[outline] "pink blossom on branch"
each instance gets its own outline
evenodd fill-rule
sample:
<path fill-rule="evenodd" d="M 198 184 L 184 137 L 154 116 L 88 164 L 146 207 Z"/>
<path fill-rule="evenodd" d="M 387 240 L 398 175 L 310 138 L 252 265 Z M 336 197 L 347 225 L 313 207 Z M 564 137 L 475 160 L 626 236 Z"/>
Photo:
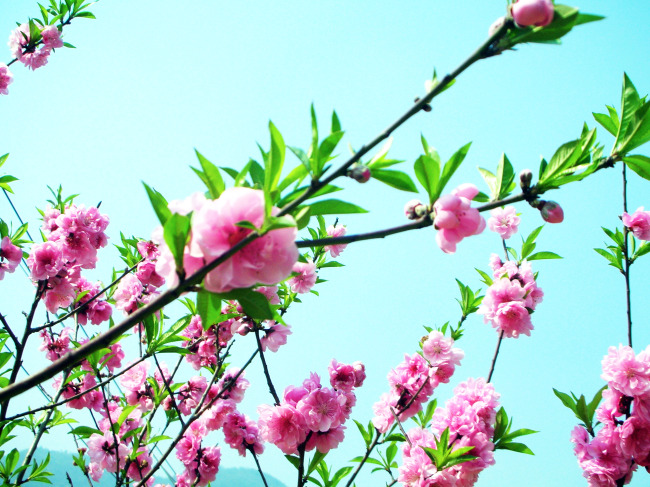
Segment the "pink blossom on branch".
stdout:
<path fill-rule="evenodd" d="M 331 257 L 335 258 L 339 256 L 347 246 L 347 244 L 335 244 L 331 245 L 327 245 L 323 248 L 325 252 L 329 252 Z M 334 226 L 330 225 L 327 229 L 327 235 L 330 237 L 340 237 L 345 235 L 347 230 L 345 226 L 341 225 Z"/>
<path fill-rule="evenodd" d="M 438 232 L 436 236 L 437 243 L 445 253 L 454 253 L 457 245 L 463 238 L 481 233 L 485 227 L 485 221 L 476 208 L 471 208 L 471 201 L 479 192 L 477 187 L 471 184 L 464 184 L 453 190 L 451 194 L 441 196 L 434 204 L 435 219 L 433 223 Z"/>
<path fill-rule="evenodd" d="M 41 33 L 43 41 L 45 48 L 50 49 L 54 49 L 63 47 L 63 42 L 61 38 L 61 33 L 58 28 L 54 25 L 49 25 L 44 27 Z"/>
<path fill-rule="evenodd" d="M 633 233 L 636 238 L 647 241 L 650 240 L 650 211 L 645 211 L 643 206 L 637 209 L 632 215 L 624 212 L 621 218 L 624 225 Z"/>
<path fill-rule="evenodd" d="M 0 280 L 3 280 L 5 272 L 13 273 L 20 263 L 23 255 L 21 249 L 12 243 L 10 237 L 4 236 L 0 244 Z"/>
<path fill-rule="evenodd" d="M 491 216 L 488 220 L 487 223 L 490 230 L 499 234 L 502 239 L 508 239 L 517 232 L 520 219 L 517 215 L 515 207 L 511 206 L 508 206 L 504 208 L 496 208 L 491 211 Z"/>
<path fill-rule="evenodd" d="M 554 15 L 554 7 L 551 0 L 517 0 L 511 7 L 511 12 L 514 20 L 520 27 L 535 26 L 546 26 L 552 22 Z"/>
<path fill-rule="evenodd" d="M 316 265 L 313 261 L 306 262 L 298 262 L 293 266 L 292 271 L 298 274 L 290 278 L 287 282 L 293 292 L 300 294 L 308 293 L 315 284 L 317 279 L 316 269 Z"/>
<path fill-rule="evenodd" d="M 8 44 L 13 56 L 29 68 L 34 70 L 47 64 L 48 58 L 51 52 L 50 48 L 44 45 L 38 49 L 34 46 L 30 46 L 30 30 L 28 24 L 22 24 L 13 31 L 10 35 Z"/>

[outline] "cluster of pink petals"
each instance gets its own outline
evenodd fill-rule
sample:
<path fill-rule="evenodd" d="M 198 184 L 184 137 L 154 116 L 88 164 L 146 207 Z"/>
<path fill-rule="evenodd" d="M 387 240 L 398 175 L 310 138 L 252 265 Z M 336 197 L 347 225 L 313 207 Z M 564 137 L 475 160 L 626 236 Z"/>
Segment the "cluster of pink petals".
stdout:
<path fill-rule="evenodd" d="M 491 324 L 499 332 L 503 332 L 505 337 L 517 338 L 522 334 L 529 336 L 533 327 L 530 316 L 536 306 L 543 298 L 543 291 L 537 285 L 529 262 L 524 260 L 520 265 L 512 261 L 502 262 L 494 253 L 490 261 L 494 271 L 494 281 L 487 291 L 477 313 L 484 315 L 484 321 Z"/>
<path fill-rule="evenodd" d="M 137 245 L 138 250 L 143 259 L 137 266 L 135 274 L 129 274 L 125 276 L 120 281 L 116 290 L 113 296 L 115 300 L 117 308 L 123 310 L 126 314 L 130 314 L 136 311 L 140 305 L 146 305 L 161 292 L 157 289 L 165 283 L 165 279 L 156 272 L 156 263 L 160 255 L 160 251 L 155 243 L 148 241 L 140 241 Z"/>
<path fill-rule="evenodd" d="M 592 439 L 584 427 L 576 426 L 571 435 L 575 453 L 584 476 L 592 487 L 612 487 L 629 483 L 636 466 L 650 468 L 650 347 L 636 355 L 631 347 L 619 345 L 618 349 L 611 346 L 602 362 L 602 378 L 608 382 L 608 388 L 603 391 L 603 401 L 595 414 L 602 427 Z"/>
<path fill-rule="evenodd" d="M 329 252 L 331 257 L 335 258 L 339 256 L 347 246 L 347 244 L 336 244 L 332 245 L 328 245 L 324 246 L 324 251 Z M 345 226 L 341 225 L 336 226 L 330 225 L 327 229 L 327 235 L 330 237 L 340 237 L 345 235 L 347 230 Z"/>
<path fill-rule="evenodd" d="M 0 95 L 8 95 L 8 87 L 13 81 L 13 75 L 6 64 L 0 62 Z"/>
<path fill-rule="evenodd" d="M 100 412 L 104 406 L 103 396 L 99 390 L 93 389 L 97 384 L 94 374 L 88 373 L 81 378 L 70 381 L 64 385 L 61 396 L 65 399 L 70 399 L 81 394 L 81 396 L 66 403 L 67 407 L 80 410 L 86 408 Z M 62 377 L 60 376 L 54 379 L 53 384 L 54 389 L 57 390 L 61 387 L 62 381 Z"/>
<path fill-rule="evenodd" d="M 11 239 L 7 236 L 2 238 L 0 245 L 0 280 L 4 279 L 5 272 L 13 273 L 20 263 L 23 255 L 21 249 L 12 243 Z"/>
<path fill-rule="evenodd" d="M 349 365 L 332 360 L 329 368 L 331 389 L 322 386 L 319 376 L 314 373 L 299 386 L 288 386 L 285 390 L 282 402 L 278 406 L 262 405 L 258 407 L 259 417 L 258 424 L 261 437 L 266 441 L 274 444 L 284 453 L 288 455 L 297 453 L 299 447 L 304 446 L 305 451 L 317 450 L 324 454 L 337 447 L 344 437 L 345 421 L 349 418 L 351 409 L 356 402 L 355 388 L 361 386 L 365 377 L 365 367 L 359 362 Z"/>
<path fill-rule="evenodd" d="M 303 294 L 308 293 L 315 284 L 317 279 L 316 268 L 316 264 L 311 260 L 307 262 L 297 262 L 293 267 L 291 272 L 297 273 L 287 281 L 287 285 L 289 285 L 294 293 Z"/>
<path fill-rule="evenodd" d="M 624 212 L 621 218 L 623 223 L 633 234 L 636 238 L 647 241 L 650 241 L 650 211 L 644 211 L 644 207 L 640 207 L 631 215 L 625 212 Z"/>
<path fill-rule="evenodd" d="M 264 448 L 257 423 L 251 420 L 245 415 L 237 411 L 233 411 L 226 418 L 222 427 L 226 443 L 238 452 L 242 456 L 246 456 L 246 451 L 252 451 L 257 455 L 261 454 L 264 450 Z"/>
<path fill-rule="evenodd" d="M 192 213 L 192 228 L 190 240 L 184 251 L 183 263 L 186 274 L 190 275 L 206 264 L 218 258 L 249 235 L 253 230 L 237 226 L 238 222 L 248 221 L 257 227 L 262 227 L 265 211 L 264 196 L 262 191 L 249 188 L 236 187 L 225 190 L 217 200 L 206 200 L 202 194 L 193 195 L 183 202 L 169 202 L 170 211 L 185 215 Z M 298 252 L 295 242 L 297 231 L 295 227 L 275 229 L 257 239 L 207 274 L 205 281 L 206 289 L 213 292 L 227 292 L 233 289 L 251 287 L 257 284 L 276 284 L 288 277 L 298 257 Z M 171 285 L 175 285 L 177 281 L 174 259 L 166 245 L 161 241 L 161 256 L 158 260 L 156 267 L 157 272 L 166 278 Z M 272 214 L 277 214 L 278 209 L 273 207 Z"/>
<path fill-rule="evenodd" d="M 219 447 L 206 446 L 202 447 L 202 441 L 209 431 L 201 421 L 195 421 L 189 427 L 176 447 L 176 457 L 185 465 L 185 470 L 180 474 L 178 474 L 176 485 L 189 487 L 194 485 L 205 486 L 214 481 L 218 472 L 221 458 L 221 452 Z"/>
<path fill-rule="evenodd" d="M 480 378 L 467 380 L 454 389 L 454 396 L 446 403 L 445 408 L 436 409 L 432 421 L 431 431 L 416 428 L 408 432 L 410 443 L 403 443 L 403 460 L 398 481 L 409 487 L 468 487 L 474 485 L 481 471 L 494 463 L 493 453 L 494 445 L 491 440 L 493 434 L 499 395 L 494 390 L 493 386 Z M 474 447 L 467 454 L 479 457 L 471 461 L 462 463 L 439 472 L 428 457 L 420 447 L 436 448 L 435 437 L 439 438 L 448 427 L 450 442 L 455 448 Z"/>
<path fill-rule="evenodd" d="M 471 208 L 471 201 L 479 192 L 477 187 L 471 184 L 462 184 L 449 194 L 441 197 L 434 203 L 435 218 L 433 223 L 438 232 L 436 236 L 437 243 L 445 253 L 454 253 L 457 245 L 463 238 L 479 234 L 484 230 L 486 223 L 476 208 Z"/>
<path fill-rule="evenodd" d="M 43 44 L 38 48 L 34 45 L 30 45 L 30 29 L 28 24 L 22 24 L 10 34 L 8 45 L 11 49 L 12 55 L 30 69 L 34 70 L 47 64 L 48 58 L 51 53 L 52 49 L 63 47 L 63 42 L 61 39 L 61 34 L 57 27 L 52 25 L 44 27 L 41 31 Z"/>
<path fill-rule="evenodd" d="M 82 277 L 75 283 L 76 296 L 83 295 L 75 301 L 75 308 L 79 308 L 89 302 L 89 304 L 79 311 L 76 315 L 78 323 L 82 325 L 86 325 L 88 321 L 95 326 L 109 320 L 112 314 L 112 306 L 104 300 L 98 298 L 90 300 L 100 292 L 101 283 L 91 283 Z"/>
<path fill-rule="evenodd" d="M 403 421 L 413 416 L 422 409 L 422 405 L 427 402 L 436 387 L 441 383 L 448 383 L 464 355 L 460 349 L 453 347 L 454 339 L 445 337 L 442 333 L 433 330 L 422 345 L 423 349 L 423 356 L 417 353 L 410 356 L 406 353 L 404 361 L 388 373 L 388 380 L 391 387 L 389 392 L 382 394 L 378 402 L 373 405 L 375 416 L 372 420 L 375 427 L 382 432 L 386 432 L 393 423 L 396 415 Z"/>
<path fill-rule="evenodd" d="M 520 219 L 517 215 L 515 207 L 511 206 L 508 206 L 504 208 L 496 208 L 491 211 L 491 217 L 488 219 L 487 224 L 490 230 L 499 234 L 503 240 L 508 239 L 517 232 Z"/>
<path fill-rule="evenodd" d="M 39 350 L 46 351 L 46 358 L 52 361 L 56 361 L 64 355 L 70 350 L 70 332 L 72 332 L 71 328 L 66 327 L 61 330 L 57 337 L 51 330 L 43 329 L 39 334 L 43 341 Z"/>
<path fill-rule="evenodd" d="M 62 214 L 56 209 L 49 208 L 44 212 L 43 229 L 47 236 L 47 241 L 33 245 L 27 261 L 33 281 L 45 281 L 43 298 L 48 311 L 53 312 L 71 305 L 77 296 L 89 286 L 87 282 L 80 282 L 82 269 L 93 269 L 97 261 L 97 250 L 107 245 L 107 238 L 105 231 L 109 221 L 105 215 L 100 214 L 96 206 L 87 209 L 83 206 L 69 205 Z M 95 321 L 107 319 L 111 312 L 110 306 L 97 303 L 92 306 Z"/>

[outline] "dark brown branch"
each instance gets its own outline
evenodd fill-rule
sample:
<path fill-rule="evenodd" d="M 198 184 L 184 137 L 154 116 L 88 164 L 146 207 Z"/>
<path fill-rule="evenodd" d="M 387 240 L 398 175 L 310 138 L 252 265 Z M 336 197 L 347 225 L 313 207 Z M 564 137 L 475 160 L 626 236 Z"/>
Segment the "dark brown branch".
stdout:
<path fill-rule="evenodd" d="M 266 363 L 259 334 L 259 329 L 257 323 L 253 323 L 254 331 L 259 352 L 264 372 L 269 390 L 274 400 L 275 406 L 280 406 L 280 400 L 271 379 L 267 364 Z"/>
<path fill-rule="evenodd" d="M 490 368 L 487 378 L 487 379 L 488 384 L 491 380 L 495 367 L 500 348 L 504 334 L 504 331 L 501 331 L 498 338 L 497 344 Z"/>

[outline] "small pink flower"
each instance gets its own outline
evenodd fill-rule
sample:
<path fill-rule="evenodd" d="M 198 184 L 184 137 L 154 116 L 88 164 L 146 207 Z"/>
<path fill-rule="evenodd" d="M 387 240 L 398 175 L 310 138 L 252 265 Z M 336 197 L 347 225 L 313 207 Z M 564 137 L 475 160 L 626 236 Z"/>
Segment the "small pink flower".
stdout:
<path fill-rule="evenodd" d="M 328 368 L 330 377 L 330 383 L 333 388 L 340 391 L 349 392 L 355 387 L 356 379 L 354 366 L 352 365 L 339 363 L 333 358 Z"/>
<path fill-rule="evenodd" d="M 463 184 L 458 187 L 450 194 L 441 196 L 434 204 L 435 217 L 433 223 L 438 232 L 436 236 L 437 243 L 444 252 L 453 254 L 456 250 L 456 244 L 466 237 L 479 234 L 485 229 L 485 222 L 476 208 L 471 208 L 471 201 L 478 193 L 476 186 L 469 184 Z"/>
<path fill-rule="evenodd" d="M 0 94 L 4 95 L 8 95 L 8 87 L 13 81 L 13 76 L 6 64 L 0 62 Z"/>
<path fill-rule="evenodd" d="M 272 352 L 277 352 L 279 348 L 287 343 L 287 337 L 292 333 L 289 325 L 284 325 L 271 321 L 272 325 L 268 330 L 264 330 L 265 334 L 260 340 L 263 352 L 267 350 L 267 348 Z"/>
<path fill-rule="evenodd" d="M 504 208 L 496 208 L 491 211 L 491 216 L 487 222 L 489 228 L 500 235 L 502 239 L 508 239 L 517 232 L 520 219 L 516 214 L 516 210 L 512 205 Z"/>
<path fill-rule="evenodd" d="M 63 255 L 60 246 L 53 242 L 48 241 L 41 244 L 36 244 L 32 246 L 31 253 L 27 260 L 27 263 L 30 269 L 33 280 L 43 280 L 57 275 L 64 265 Z"/>
<path fill-rule="evenodd" d="M 292 271 L 297 273 L 297 275 L 290 278 L 286 283 L 291 286 L 292 291 L 301 294 L 308 293 L 315 284 L 317 279 L 316 266 L 312 260 L 305 263 L 299 261 L 294 265 Z"/>
<path fill-rule="evenodd" d="M 511 12 L 514 20 L 518 25 L 523 27 L 532 26 L 546 26 L 552 22 L 554 14 L 554 7 L 551 0 L 519 0 L 511 6 Z"/>
<path fill-rule="evenodd" d="M 645 207 L 640 207 L 631 215 L 624 213 L 621 218 L 624 225 L 639 239 L 647 241 L 650 240 L 650 211 L 643 211 Z"/>
<path fill-rule="evenodd" d="M 329 252 L 331 257 L 335 258 L 338 257 L 347 246 L 347 244 L 336 244 L 332 245 L 328 245 L 324 246 L 324 251 Z M 327 229 L 327 235 L 330 237 L 340 237 L 346 235 L 346 227 L 341 225 L 336 226 L 330 225 Z"/>
<path fill-rule="evenodd" d="M 8 236 L 2 238 L 0 246 L 0 280 L 3 279 L 5 272 L 13 273 L 20 263 L 23 255 L 21 249 L 13 244 Z"/>

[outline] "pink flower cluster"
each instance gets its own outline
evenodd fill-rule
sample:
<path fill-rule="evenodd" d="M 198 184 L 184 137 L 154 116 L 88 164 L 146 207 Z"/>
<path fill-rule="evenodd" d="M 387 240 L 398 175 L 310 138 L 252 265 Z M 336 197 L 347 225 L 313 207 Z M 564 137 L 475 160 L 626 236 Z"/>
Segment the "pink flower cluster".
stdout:
<path fill-rule="evenodd" d="M 109 222 L 108 217 L 99 213 L 98 208 L 92 207 L 87 209 L 82 206 L 69 205 L 62 214 L 58 209 L 49 208 L 45 211 L 43 221 L 43 230 L 47 235 L 47 241 L 33 245 L 27 263 L 31 271 L 31 276 L 34 281 L 45 281 L 43 298 L 47 309 L 54 314 L 58 309 L 70 306 L 81 292 L 95 288 L 86 281 L 81 279 L 81 269 L 91 269 L 95 267 L 97 259 L 97 250 L 107 244 L 106 228 Z M 97 303 L 88 308 L 92 321 L 95 325 L 111 316 L 110 306 Z"/>
<path fill-rule="evenodd" d="M 217 446 L 202 446 L 202 440 L 209 432 L 204 423 L 197 421 L 192 423 L 177 446 L 176 451 L 177 458 L 183 463 L 185 469 L 182 473 L 177 475 L 176 487 L 205 486 L 214 481 L 218 472 L 221 458 L 221 449 Z"/>
<path fill-rule="evenodd" d="M 491 260 L 495 280 L 487 290 L 477 313 L 483 314 L 485 323 L 490 323 L 499 332 L 503 332 L 505 337 L 518 338 L 521 333 L 530 336 L 530 332 L 533 328 L 530 316 L 536 306 L 543 298 L 543 291 L 537 286 L 530 263 L 524 260 L 520 265 L 513 261 L 502 262 L 497 255 L 493 253 Z"/>
<path fill-rule="evenodd" d="M 432 331 L 422 345 L 422 355 L 416 353 L 411 356 L 405 354 L 405 360 L 388 374 L 388 380 L 391 387 L 390 392 L 384 393 L 373 407 L 376 416 L 372 420 L 375 427 L 382 432 L 386 432 L 393 423 L 396 415 L 402 421 L 413 416 L 422 409 L 422 404 L 426 403 L 436 387 L 441 383 L 448 383 L 455 370 L 464 356 L 462 350 L 453 347 L 454 342 L 452 338 L 448 338 L 438 331 Z"/>
<path fill-rule="evenodd" d="M 30 38 L 30 29 L 28 24 L 22 24 L 11 33 L 8 44 L 11 50 L 13 56 L 29 68 L 34 70 L 47 64 L 48 58 L 51 53 L 52 49 L 63 47 L 63 43 L 60 32 L 56 26 L 52 25 L 45 26 L 40 32 L 42 43 L 41 47 L 37 49 L 37 42 L 32 42 Z"/>
<path fill-rule="evenodd" d="M 486 223 L 476 208 L 471 208 L 471 201 L 479 192 L 477 187 L 472 184 L 462 184 L 449 194 L 441 197 L 434 203 L 435 218 L 433 223 L 438 232 L 436 236 L 437 243 L 445 253 L 454 253 L 457 245 L 463 238 L 479 234 L 484 230 Z"/>
<path fill-rule="evenodd" d="M 189 339 L 184 345 L 191 352 L 185 356 L 186 361 L 191 364 L 194 369 L 198 370 L 202 367 L 214 367 L 217 363 L 219 351 L 225 347 L 235 334 L 245 335 L 251 332 L 256 325 L 242 314 L 241 306 L 235 302 L 228 302 L 222 309 L 223 314 L 240 314 L 223 322 L 214 324 L 204 330 L 200 316 L 196 315 L 192 317 L 188 325 L 181 334 Z M 269 350 L 276 353 L 281 346 L 286 344 L 288 335 L 292 333 L 289 325 L 283 325 L 272 320 L 266 320 L 259 324 L 258 330 L 264 334 L 260 339 L 262 351 Z"/>
<path fill-rule="evenodd" d="M 400 474 L 398 480 L 408 487 L 468 487 L 475 484 L 481 471 L 494 463 L 493 453 L 494 445 L 491 440 L 493 434 L 499 395 L 494 390 L 493 386 L 481 378 L 475 380 L 471 378 L 454 388 L 454 396 L 446 403 L 446 407 L 436 409 L 432 421 L 431 431 L 418 428 L 409 431 L 408 436 L 410 441 L 403 444 L 403 463 L 399 470 Z M 436 448 L 435 437 L 439 438 L 447 427 L 449 431 L 449 440 L 454 449 L 462 447 L 474 447 L 467 453 L 479 458 L 438 471 L 421 447 Z"/>
<path fill-rule="evenodd" d="M 633 234 L 636 238 L 647 241 L 650 241 L 650 211 L 644 211 L 644 207 L 640 207 L 631 215 L 625 212 L 624 212 L 621 218 L 623 223 Z"/>
<path fill-rule="evenodd" d="M 324 454 L 337 447 L 344 437 L 345 421 L 349 418 L 351 409 L 356 402 L 355 388 L 361 387 L 365 378 L 365 367 L 359 362 L 344 364 L 332 360 L 329 370 L 331 389 L 321 385 L 320 377 L 314 373 L 299 386 L 288 386 L 285 390 L 282 402 L 276 406 L 264 405 L 258 406 L 260 434 L 264 440 L 274 444 L 286 455 L 295 454 L 303 444 L 306 452 L 315 449 Z"/>
<path fill-rule="evenodd" d="M 12 243 L 11 239 L 7 236 L 2 238 L 0 245 L 0 280 L 4 279 L 5 272 L 13 273 L 20 263 L 23 255 L 21 249 Z"/>
<path fill-rule="evenodd" d="M 250 234 L 252 230 L 238 226 L 238 222 L 247 221 L 258 227 L 262 227 L 265 211 L 264 196 L 262 191 L 249 188 L 236 187 L 225 190 L 217 200 L 206 200 L 202 194 L 197 193 L 183 201 L 173 201 L 168 204 L 172 212 L 184 215 L 192 214 L 192 228 L 190 240 L 184 251 L 183 264 L 186 274 L 191 275 L 203 266 L 221 256 Z M 288 277 L 298 257 L 298 251 L 294 241 L 298 232 L 294 227 L 273 230 L 248 245 L 208 274 L 205 279 L 205 288 L 210 291 L 219 293 L 238 288 L 248 288 L 260 283 L 273 285 Z M 178 282 L 174 260 L 170 251 L 159 234 L 157 240 L 161 245 L 161 255 L 156 265 L 156 271 L 167 279 L 169 284 L 173 286 Z M 277 215 L 278 209 L 273 208 L 272 213 Z"/>
<path fill-rule="evenodd" d="M 165 283 L 165 279 L 156 272 L 156 262 L 160 256 L 160 252 L 157 245 L 150 241 L 140 241 L 137 245 L 138 251 L 143 259 L 138 265 L 135 274 L 128 274 L 120 281 L 113 297 L 115 299 L 117 308 L 123 310 L 126 314 L 130 314 L 136 311 L 140 305 L 146 305 L 161 292 L 157 289 Z"/>
<path fill-rule="evenodd" d="M 591 438 L 585 427 L 577 426 L 572 432 L 571 439 L 580 466 L 591 487 L 612 487 L 629 483 L 636 465 L 650 469 L 650 347 L 636 355 L 631 347 L 619 345 L 618 349 L 611 346 L 602 362 L 602 378 L 608 382 L 608 388 L 603 391 L 603 402 L 599 407 L 596 414 L 598 421 L 603 424 L 595 437 Z"/>
<path fill-rule="evenodd" d="M 503 240 L 508 239 L 517 232 L 520 219 L 517 215 L 515 207 L 511 206 L 508 206 L 504 208 L 496 208 L 491 211 L 491 216 L 488 220 L 487 223 L 490 230 L 499 234 Z"/>

